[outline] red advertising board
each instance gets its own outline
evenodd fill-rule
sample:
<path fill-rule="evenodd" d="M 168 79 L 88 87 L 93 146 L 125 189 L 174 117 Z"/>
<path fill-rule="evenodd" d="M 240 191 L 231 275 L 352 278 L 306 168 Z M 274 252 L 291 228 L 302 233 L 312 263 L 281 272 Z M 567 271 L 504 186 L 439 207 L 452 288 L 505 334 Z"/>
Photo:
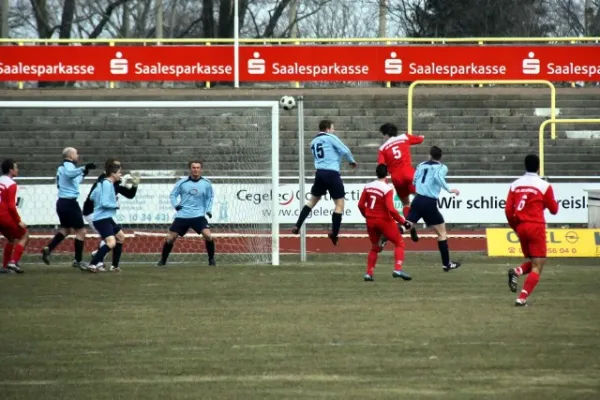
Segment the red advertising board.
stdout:
<path fill-rule="evenodd" d="M 277 45 L 269 46 L 240 46 L 239 76 L 240 82 L 279 81 L 403 81 L 426 80 L 526 80 L 575 81 L 600 81 L 600 46 L 586 45 L 558 46 L 500 46 L 447 45 L 413 46 L 314 45 L 308 46 Z M 234 49 L 232 45 L 146 46 L 4 46 L 0 47 L 0 81 L 53 81 L 66 80 L 89 81 L 234 81 Z"/>

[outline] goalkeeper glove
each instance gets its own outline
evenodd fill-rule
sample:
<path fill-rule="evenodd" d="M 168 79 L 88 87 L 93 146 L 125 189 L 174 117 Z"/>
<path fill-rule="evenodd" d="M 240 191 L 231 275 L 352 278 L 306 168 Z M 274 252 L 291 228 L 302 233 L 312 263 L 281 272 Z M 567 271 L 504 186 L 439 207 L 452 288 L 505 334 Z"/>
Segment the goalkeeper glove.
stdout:
<path fill-rule="evenodd" d="M 210 218 L 212 218 L 212 213 L 211 212 L 207 212 L 206 215 Z"/>
<path fill-rule="evenodd" d="M 410 230 L 412 228 L 411 224 L 407 221 L 403 222 L 405 223 L 399 224 L 399 228 L 401 232 L 401 233 L 405 233 L 405 232 Z"/>
<path fill-rule="evenodd" d="M 93 163 L 87 163 L 85 166 L 85 170 L 87 171 L 96 169 L 96 165 Z"/>
<path fill-rule="evenodd" d="M 183 207 L 181 205 L 177 205 L 175 208 L 176 211 L 180 211 Z"/>
<path fill-rule="evenodd" d="M 135 188 L 136 187 L 139 185 L 140 179 L 141 179 L 139 175 L 138 176 L 137 174 L 132 176 L 132 184 Z"/>

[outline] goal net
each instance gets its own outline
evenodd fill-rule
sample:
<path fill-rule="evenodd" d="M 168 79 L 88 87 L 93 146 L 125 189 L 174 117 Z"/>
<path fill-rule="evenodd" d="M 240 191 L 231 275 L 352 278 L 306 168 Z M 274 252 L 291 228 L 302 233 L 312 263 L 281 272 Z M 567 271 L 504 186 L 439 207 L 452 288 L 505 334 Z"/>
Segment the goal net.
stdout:
<path fill-rule="evenodd" d="M 176 213 L 170 202 L 170 194 L 177 180 L 188 175 L 188 162 L 197 158 L 203 162 L 202 176 L 212 181 L 214 193 L 212 216 L 208 221 L 215 241 L 217 264 L 279 264 L 278 194 L 279 176 L 279 105 L 277 101 L 100 101 L 78 102 L 65 101 L 47 102 L 12 101 L 0 103 L 0 117 L 3 122 L 3 139 L 13 143 L 10 156 L 16 160 L 20 168 L 18 209 L 32 236 L 28 249 L 28 254 L 38 254 L 51 238 L 59 223 L 55 210 L 57 194 L 55 174 L 64 147 L 74 147 L 79 151 L 80 165 L 93 161 L 98 167 L 81 184 L 79 201 L 82 205 L 107 158 L 114 157 L 122 162 L 124 175 L 140 175 L 141 179 L 134 200 L 118 195 L 120 208 L 115 219 L 124 229 L 126 237 L 122 259 L 123 264 L 154 264 L 159 260 L 163 242 Z M 204 239 L 191 229 L 186 236 L 178 239 L 170 256 L 168 265 L 180 263 L 207 265 Z M 65 240 L 53 253 L 53 262 L 70 262 L 73 252 L 73 240 Z M 87 226 L 86 252 L 90 252 L 97 247 L 99 236 Z M 124 179 L 122 184 L 131 185 L 130 179 Z M 105 262 L 110 264 L 110 253 Z"/>

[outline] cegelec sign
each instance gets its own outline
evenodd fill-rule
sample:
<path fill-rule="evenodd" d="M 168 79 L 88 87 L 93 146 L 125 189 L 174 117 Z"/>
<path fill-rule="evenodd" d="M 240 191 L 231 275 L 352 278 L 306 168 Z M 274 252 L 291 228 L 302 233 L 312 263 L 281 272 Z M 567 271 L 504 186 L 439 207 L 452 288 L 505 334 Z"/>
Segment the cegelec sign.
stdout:
<path fill-rule="evenodd" d="M 241 82 L 276 81 L 400 81 L 462 79 L 467 80 L 539 80 L 562 81 L 600 81 L 600 46 L 587 45 L 583 46 L 463 46 L 441 45 L 419 46 L 333 46 L 323 45 L 301 46 L 282 45 L 278 46 L 240 46 L 239 77 Z M 190 46 L 132 46 L 122 47 L 100 46 L 54 46 L 3 46 L 0 55 L 0 81 L 36 80 L 43 81 L 75 80 L 82 81 L 136 81 L 159 80 L 182 81 L 234 81 L 234 49 L 232 45 Z"/>

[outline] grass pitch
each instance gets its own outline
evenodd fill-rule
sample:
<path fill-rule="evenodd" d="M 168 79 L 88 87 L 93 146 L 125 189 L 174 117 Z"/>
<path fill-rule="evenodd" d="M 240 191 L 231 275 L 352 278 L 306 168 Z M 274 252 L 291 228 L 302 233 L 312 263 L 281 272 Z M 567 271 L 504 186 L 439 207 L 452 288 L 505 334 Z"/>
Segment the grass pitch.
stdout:
<path fill-rule="evenodd" d="M 63 266 L 29 266 L 25 275 L 0 276 L 0 334 L 3 339 L 0 348 L 0 399 L 22 399 L 488 399 L 596 399 L 600 397 L 600 263 L 599 259 L 550 260 L 528 308 L 513 308 L 514 295 L 508 291 L 506 272 L 510 261 L 474 255 L 464 256 L 465 267 L 448 273 L 441 272 L 438 255 L 408 255 L 405 269 L 414 276 L 411 282 L 391 278 L 391 254 L 384 254 L 375 273 L 376 282 L 363 282 L 365 256 L 311 256 L 311 264 L 288 262 L 280 267 L 207 267 L 202 257 L 201 266 L 161 268 L 124 265 L 122 273 L 84 274 Z"/>

